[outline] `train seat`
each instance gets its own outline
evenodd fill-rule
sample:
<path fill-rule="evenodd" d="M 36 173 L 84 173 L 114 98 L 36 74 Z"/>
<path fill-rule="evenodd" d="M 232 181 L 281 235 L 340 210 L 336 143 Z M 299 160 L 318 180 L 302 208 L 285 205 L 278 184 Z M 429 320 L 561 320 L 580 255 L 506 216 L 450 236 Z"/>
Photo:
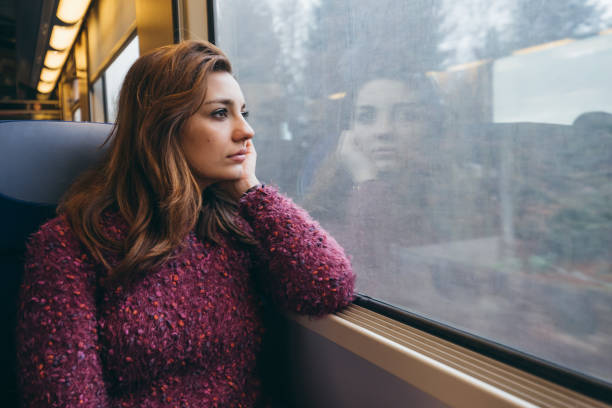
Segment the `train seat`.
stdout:
<path fill-rule="evenodd" d="M 55 216 L 55 208 L 61 195 L 65 192 L 75 177 L 96 161 L 102 152 L 101 146 L 113 127 L 109 124 L 53 121 L 0 121 L 0 265 L 3 275 L 1 302 L 6 324 L 0 349 L 1 369 L 0 379 L 3 389 L 0 406 L 7 407 L 18 407 L 14 334 L 16 318 L 18 289 L 22 274 L 26 239 L 44 221 Z"/>

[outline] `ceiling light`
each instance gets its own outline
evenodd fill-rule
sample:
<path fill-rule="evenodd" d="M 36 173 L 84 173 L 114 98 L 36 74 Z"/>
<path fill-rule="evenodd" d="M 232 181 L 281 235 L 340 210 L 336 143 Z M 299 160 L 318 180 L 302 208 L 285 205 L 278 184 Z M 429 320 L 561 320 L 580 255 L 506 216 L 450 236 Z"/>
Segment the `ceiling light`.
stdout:
<path fill-rule="evenodd" d="M 335 93 L 328 96 L 328 99 L 334 100 L 338 100 L 343 98 L 346 96 L 346 92 L 337 92 L 339 93 Z"/>
<path fill-rule="evenodd" d="M 38 85 L 37 90 L 41 93 L 50 93 L 54 88 L 54 83 L 52 82 L 46 82 L 40 81 Z"/>
<path fill-rule="evenodd" d="M 46 82 L 55 82 L 59 75 L 60 71 L 59 69 L 55 69 L 53 70 L 46 68 L 42 68 L 40 76 L 40 80 Z"/>
<path fill-rule="evenodd" d="M 60 68 L 63 64 L 65 60 L 67 55 L 67 51 L 63 51 L 61 52 L 52 50 L 48 50 L 45 57 L 44 61 L 44 65 L 48 68 L 55 69 Z"/>
<path fill-rule="evenodd" d="M 69 48 L 73 43 L 80 25 L 76 24 L 71 26 L 61 26 L 55 25 L 52 31 L 49 44 L 52 47 L 58 50 L 63 50 Z"/>
<path fill-rule="evenodd" d="M 80 20 L 84 15 L 88 7 L 91 0 L 60 0 L 57 12 L 57 17 L 62 21 L 68 24 L 73 24 Z"/>

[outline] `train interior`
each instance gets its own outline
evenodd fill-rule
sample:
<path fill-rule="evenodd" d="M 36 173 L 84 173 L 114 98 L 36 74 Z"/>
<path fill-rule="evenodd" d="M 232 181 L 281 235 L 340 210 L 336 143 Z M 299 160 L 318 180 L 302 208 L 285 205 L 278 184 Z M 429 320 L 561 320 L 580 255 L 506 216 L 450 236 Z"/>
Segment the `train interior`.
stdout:
<path fill-rule="evenodd" d="M 0 207 L 1 221 L 0 257 L 5 279 L 2 302 L 6 322 L 2 343 L 2 407 L 19 407 L 14 336 L 17 299 L 27 237 L 55 213 L 55 205 L 74 179 L 99 158 L 117 115 L 116 100 L 124 76 L 135 59 L 157 47 L 192 39 L 212 41 L 229 55 L 251 111 L 258 153 L 258 174 L 301 205 L 346 248 L 358 278 L 356 302 L 337 314 L 316 319 L 266 308 L 263 388 L 277 407 L 606 407 L 612 404 L 612 34 L 612 3 L 606 0 L 539 2 L 516 0 L 355 1 L 281 0 L 0 0 Z"/>

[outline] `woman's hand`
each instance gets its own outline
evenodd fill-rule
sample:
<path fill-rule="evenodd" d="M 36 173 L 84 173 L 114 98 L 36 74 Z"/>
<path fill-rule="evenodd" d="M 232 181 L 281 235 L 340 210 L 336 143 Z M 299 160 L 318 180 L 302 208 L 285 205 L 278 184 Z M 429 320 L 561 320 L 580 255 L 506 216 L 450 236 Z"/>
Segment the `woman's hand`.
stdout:
<path fill-rule="evenodd" d="M 361 183 L 369 180 L 373 180 L 377 178 L 377 170 L 373 161 L 361 150 L 356 142 L 354 131 L 350 130 L 346 130 L 342 132 L 336 153 L 341 161 L 342 161 L 351 174 L 355 183 Z"/>
<path fill-rule="evenodd" d="M 242 176 L 238 179 L 230 181 L 225 181 L 218 183 L 218 186 L 230 194 L 237 200 L 250 188 L 260 183 L 255 174 L 256 162 L 257 153 L 251 140 L 247 140 L 246 145 L 247 151 L 245 160 L 242 164 L 243 171 L 242 172 Z"/>

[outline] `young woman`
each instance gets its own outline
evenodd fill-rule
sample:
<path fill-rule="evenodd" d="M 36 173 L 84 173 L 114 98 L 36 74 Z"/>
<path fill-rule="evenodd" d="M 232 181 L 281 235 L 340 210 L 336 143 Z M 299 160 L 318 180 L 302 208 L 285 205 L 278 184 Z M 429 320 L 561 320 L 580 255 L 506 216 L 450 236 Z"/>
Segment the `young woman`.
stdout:
<path fill-rule="evenodd" d="M 77 181 L 60 204 L 58 217 L 46 223 L 31 237 L 22 289 L 17 337 L 24 406 L 65 407 L 207 407 L 256 406 L 260 396 L 256 367 L 262 332 L 259 294 L 263 294 L 280 307 L 299 313 L 320 315 L 338 310 L 352 300 L 354 276 L 342 248 L 304 212 L 273 188 L 260 184 L 255 173 L 256 155 L 244 99 L 226 56 L 215 46 L 202 42 L 188 42 L 160 48 L 138 59 L 127 75 L 120 94 L 118 118 L 109 140 L 109 148 L 101 164 Z"/>

